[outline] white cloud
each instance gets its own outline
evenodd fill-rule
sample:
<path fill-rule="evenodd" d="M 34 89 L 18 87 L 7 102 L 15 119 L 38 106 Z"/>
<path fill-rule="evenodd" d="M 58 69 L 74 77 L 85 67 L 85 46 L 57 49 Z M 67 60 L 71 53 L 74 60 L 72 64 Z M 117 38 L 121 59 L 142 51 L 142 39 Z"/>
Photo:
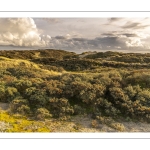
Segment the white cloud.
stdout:
<path fill-rule="evenodd" d="M 44 35 L 41 37 L 39 32 L 33 19 L 31 18 L 0 18 L 0 45 L 6 45 L 21 46 L 30 47 L 35 46 L 44 47 L 48 45 L 51 38 L 50 36 L 46 35 Z"/>

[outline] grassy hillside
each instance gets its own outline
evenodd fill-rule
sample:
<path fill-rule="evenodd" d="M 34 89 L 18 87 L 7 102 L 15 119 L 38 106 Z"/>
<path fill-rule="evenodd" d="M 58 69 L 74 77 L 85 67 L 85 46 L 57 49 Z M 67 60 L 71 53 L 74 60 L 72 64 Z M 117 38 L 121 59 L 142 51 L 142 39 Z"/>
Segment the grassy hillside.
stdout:
<path fill-rule="evenodd" d="M 3 56 L 8 58 L 21 59 L 30 59 L 47 57 L 57 59 L 62 59 L 66 57 L 69 57 L 77 55 L 75 53 L 66 51 L 60 50 L 46 49 L 48 50 L 19 50 L 21 51 L 17 50 L 10 50 L 12 51 L 6 50 L 0 50 L 0 56 Z"/>
<path fill-rule="evenodd" d="M 30 51 L 0 51 L 0 102 L 10 103 L 9 115 L 15 114 L 19 114 L 35 120 L 42 120 L 52 118 L 64 120 L 68 120 L 71 116 L 87 114 L 98 121 L 108 124 L 111 121 L 116 121 L 122 119 L 143 121 L 150 122 L 150 54 L 135 54 L 110 52 L 89 54 L 88 53 L 79 55 L 65 51 L 55 50 L 34 50 Z"/>

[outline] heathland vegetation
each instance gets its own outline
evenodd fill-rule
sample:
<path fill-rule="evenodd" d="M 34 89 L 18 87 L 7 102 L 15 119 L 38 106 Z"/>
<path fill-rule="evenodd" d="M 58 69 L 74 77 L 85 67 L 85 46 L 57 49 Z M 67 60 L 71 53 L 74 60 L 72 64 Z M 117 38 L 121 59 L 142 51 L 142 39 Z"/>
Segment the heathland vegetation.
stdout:
<path fill-rule="evenodd" d="M 94 127 L 95 122 L 101 122 L 110 125 L 115 128 L 123 129 L 122 125 L 115 124 L 116 120 L 124 119 L 129 120 L 143 121 L 150 122 L 150 54 L 129 53 L 113 52 L 96 52 L 92 54 L 87 52 L 80 54 L 78 54 L 61 50 L 34 50 L 18 51 L 14 50 L 12 51 L 0 51 L 0 102 L 9 103 L 10 108 L 8 112 L 2 112 L 0 119 L 1 122 L 4 115 L 12 120 L 15 115 L 21 115 L 37 122 L 51 118 L 66 120 L 70 118 L 71 116 L 87 114 L 91 116 L 94 120 L 92 123 Z M 41 125 L 41 131 L 50 131 Z M 28 121 L 27 124 L 29 124 L 33 121 Z M 25 130 L 18 129 L 18 131 L 23 131 Z M 31 128 L 26 130 L 28 130 L 32 132 Z"/>

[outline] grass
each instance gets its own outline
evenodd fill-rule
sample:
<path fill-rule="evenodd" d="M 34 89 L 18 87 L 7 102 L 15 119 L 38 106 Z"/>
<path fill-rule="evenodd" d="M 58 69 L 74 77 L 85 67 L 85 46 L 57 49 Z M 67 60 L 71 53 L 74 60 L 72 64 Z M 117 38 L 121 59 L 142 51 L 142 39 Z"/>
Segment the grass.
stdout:
<path fill-rule="evenodd" d="M 48 76 L 49 75 L 55 75 L 53 76 L 61 75 L 61 73 L 55 71 L 49 70 L 44 69 L 40 68 L 40 66 L 34 63 L 27 60 L 17 59 L 12 59 L 0 56 L 0 68 L 6 69 L 9 68 L 17 68 L 17 67 L 21 68 L 21 67 L 37 71 L 37 72 L 41 72 L 40 73 Z"/>
<path fill-rule="evenodd" d="M 0 56 L 0 67 L 6 68 L 10 68 L 18 66 L 22 67 L 20 66 L 22 66 L 30 68 L 39 69 L 39 66 L 34 63 L 31 62 L 27 60 L 17 59 L 12 59 Z"/>
<path fill-rule="evenodd" d="M 18 114 L 19 115 L 9 115 L 8 112 L 4 111 L 0 111 L 0 120 L 1 124 L 2 122 L 7 125 L 7 128 L 1 128 L 0 131 L 3 132 L 50 132 L 50 130 L 48 127 L 47 128 L 43 122 L 36 121 L 32 121 L 28 120 L 25 116 L 22 116 Z"/>

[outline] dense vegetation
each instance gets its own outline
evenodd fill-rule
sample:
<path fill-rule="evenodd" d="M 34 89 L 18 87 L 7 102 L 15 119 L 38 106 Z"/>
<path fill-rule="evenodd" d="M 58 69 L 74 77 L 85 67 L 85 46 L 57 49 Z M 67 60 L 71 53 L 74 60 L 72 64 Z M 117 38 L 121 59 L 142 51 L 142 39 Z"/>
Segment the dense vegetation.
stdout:
<path fill-rule="evenodd" d="M 29 51 L 0 51 L 0 102 L 10 103 L 10 113 L 14 114 L 18 113 L 38 120 L 42 120 L 45 118 L 57 118 L 66 119 L 73 115 L 86 114 L 90 114 L 93 118 L 101 120 L 102 117 L 117 119 L 123 118 L 130 119 L 142 120 L 150 122 L 150 54 L 142 54 L 110 52 L 103 52 L 91 54 L 85 53 L 78 55 L 74 53 L 60 50 L 33 50 Z"/>

